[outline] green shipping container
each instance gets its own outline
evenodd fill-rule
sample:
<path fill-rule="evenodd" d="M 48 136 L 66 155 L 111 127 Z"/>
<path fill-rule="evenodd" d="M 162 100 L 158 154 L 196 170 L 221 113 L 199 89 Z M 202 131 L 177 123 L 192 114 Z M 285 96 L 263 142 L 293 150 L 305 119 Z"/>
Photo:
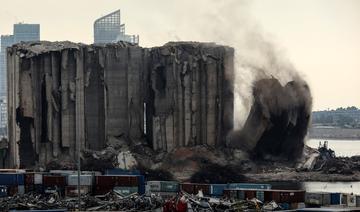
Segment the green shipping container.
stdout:
<path fill-rule="evenodd" d="M 161 191 L 164 192 L 178 192 L 179 190 L 179 183 L 174 181 L 161 181 Z"/>
<path fill-rule="evenodd" d="M 138 187 L 114 187 L 114 192 L 123 196 L 127 196 L 131 194 L 138 193 Z"/>

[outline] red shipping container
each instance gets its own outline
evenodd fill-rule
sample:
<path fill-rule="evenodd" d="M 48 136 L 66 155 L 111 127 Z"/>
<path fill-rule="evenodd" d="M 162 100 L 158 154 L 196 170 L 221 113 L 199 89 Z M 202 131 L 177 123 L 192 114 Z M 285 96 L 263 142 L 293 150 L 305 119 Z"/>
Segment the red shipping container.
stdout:
<path fill-rule="evenodd" d="M 180 190 L 190 194 L 193 194 L 194 192 L 194 185 L 190 183 L 181 183 L 180 186 Z"/>
<path fill-rule="evenodd" d="M 130 187 L 139 185 L 139 181 L 137 176 L 111 176 L 105 175 L 107 176 L 95 176 L 95 185 L 98 186 L 107 186 L 111 187 L 120 186 L 128 186 Z"/>
<path fill-rule="evenodd" d="M 59 176 L 50 175 L 46 176 L 43 176 L 43 185 L 46 186 L 54 186 L 65 187 L 66 183 L 66 177 L 64 176 Z"/>
<path fill-rule="evenodd" d="M 274 201 L 278 203 L 298 203 L 305 202 L 305 191 L 299 190 L 264 190 L 264 194 L 265 202 L 269 202 L 273 200 Z"/>
<path fill-rule="evenodd" d="M 33 185 L 34 183 L 34 173 L 25 173 L 24 176 L 25 186 L 28 185 Z"/>
<path fill-rule="evenodd" d="M 194 184 L 194 191 L 195 193 L 193 194 L 197 194 L 201 189 L 203 193 L 205 195 L 210 195 L 210 184 Z"/>
<path fill-rule="evenodd" d="M 198 190 L 202 190 L 203 194 L 205 195 L 209 195 L 210 193 L 210 184 L 205 184 L 187 183 L 181 183 L 180 186 L 180 190 L 184 191 L 190 194 L 196 194 L 200 191 Z"/>
<path fill-rule="evenodd" d="M 246 199 L 251 199 L 256 198 L 256 190 L 244 190 L 245 198 Z"/>

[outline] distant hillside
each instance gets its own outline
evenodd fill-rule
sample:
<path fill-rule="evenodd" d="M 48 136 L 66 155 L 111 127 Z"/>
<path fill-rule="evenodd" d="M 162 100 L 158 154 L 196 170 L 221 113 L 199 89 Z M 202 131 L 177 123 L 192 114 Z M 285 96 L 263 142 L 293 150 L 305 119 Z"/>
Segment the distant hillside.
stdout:
<path fill-rule="evenodd" d="M 357 107 L 351 106 L 353 107 L 342 108 L 338 108 L 335 110 L 318 111 L 314 111 L 312 114 L 312 125 L 315 126 L 329 126 L 342 128 L 355 129 L 360 129 L 360 111 Z"/>

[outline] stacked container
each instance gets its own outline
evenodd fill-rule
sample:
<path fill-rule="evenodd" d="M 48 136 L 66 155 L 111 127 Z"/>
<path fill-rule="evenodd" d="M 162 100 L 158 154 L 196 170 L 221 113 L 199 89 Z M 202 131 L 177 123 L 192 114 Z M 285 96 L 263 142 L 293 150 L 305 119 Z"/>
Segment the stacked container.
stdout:
<path fill-rule="evenodd" d="M 67 185 L 65 189 L 65 196 L 73 197 L 78 195 L 78 175 L 72 174 L 67 176 Z M 93 183 L 93 175 L 80 175 L 80 194 L 87 194 L 91 192 Z"/>
<path fill-rule="evenodd" d="M 305 203 L 308 205 L 325 206 L 330 205 L 331 203 L 331 194 L 326 192 L 307 192 L 305 196 Z"/>
<path fill-rule="evenodd" d="M 8 195 L 12 196 L 18 193 L 20 194 L 24 194 L 25 191 L 24 186 L 25 182 L 24 178 L 24 174 L 20 173 L 0 173 L 0 185 L 6 188 Z"/>
<path fill-rule="evenodd" d="M 43 193 L 42 176 L 44 174 L 37 172 L 28 172 L 24 174 L 25 182 L 25 193 L 31 192 L 42 193 Z"/>
<path fill-rule="evenodd" d="M 166 199 L 176 196 L 179 190 L 179 183 L 175 181 L 148 181 L 146 185 L 146 194 L 150 194 L 154 193 L 159 195 Z"/>
<path fill-rule="evenodd" d="M 121 194 L 125 194 L 131 192 L 142 194 L 145 192 L 145 186 L 144 177 L 141 175 L 105 175 L 103 176 L 95 176 L 95 185 L 94 192 L 96 195 L 100 195 L 105 194 L 111 191 L 115 188 L 116 192 L 120 193 Z"/>
<path fill-rule="evenodd" d="M 43 175 L 43 180 L 42 178 L 44 190 L 45 193 L 51 193 L 55 191 L 59 192 L 62 195 L 64 195 L 64 189 L 66 185 L 66 176 L 58 175 Z"/>
<path fill-rule="evenodd" d="M 210 195 L 214 197 L 219 197 L 223 196 L 224 189 L 226 189 L 228 187 L 227 184 L 211 184 L 210 187 Z"/>
<path fill-rule="evenodd" d="M 198 194 L 198 193 L 201 189 L 202 193 L 206 196 L 209 196 L 211 191 L 210 184 L 206 184 L 188 183 L 181 183 L 180 186 L 180 190 L 186 192 L 190 194 Z"/>

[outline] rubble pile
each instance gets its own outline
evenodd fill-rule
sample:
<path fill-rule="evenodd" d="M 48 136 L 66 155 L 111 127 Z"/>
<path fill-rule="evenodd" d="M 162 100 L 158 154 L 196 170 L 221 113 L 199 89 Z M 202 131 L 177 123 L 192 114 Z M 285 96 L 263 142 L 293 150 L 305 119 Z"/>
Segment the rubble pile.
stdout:
<path fill-rule="evenodd" d="M 164 200 L 158 196 L 153 195 L 148 197 L 135 194 L 127 196 L 123 196 L 113 192 L 104 195 L 94 196 L 82 195 L 80 209 L 88 211 L 152 211 L 162 207 Z M 40 210 L 59 209 L 74 210 L 78 209 L 78 198 L 60 198 L 58 194 L 44 195 L 30 193 L 23 195 L 17 195 L 10 197 L 0 198 L 0 211 L 19 210 Z"/>

